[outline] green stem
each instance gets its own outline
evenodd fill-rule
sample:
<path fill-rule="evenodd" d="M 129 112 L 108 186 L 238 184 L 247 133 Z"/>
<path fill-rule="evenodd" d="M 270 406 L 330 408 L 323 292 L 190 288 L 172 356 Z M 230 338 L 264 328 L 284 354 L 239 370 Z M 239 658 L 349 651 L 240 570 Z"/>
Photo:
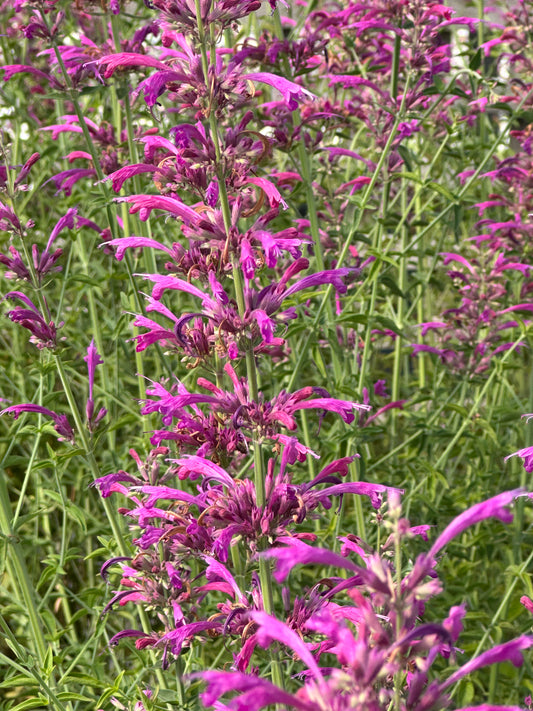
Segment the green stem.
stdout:
<path fill-rule="evenodd" d="M 91 445 L 78 408 L 61 358 L 56 354 L 54 354 L 54 360 L 69 406 L 73 418 L 75 423 L 78 437 L 81 442 L 82 449 L 87 462 L 90 468 L 94 481 L 100 477 L 100 470 L 91 447 Z M 113 535 L 120 551 L 120 555 L 125 556 L 129 556 L 129 550 L 127 546 L 117 519 L 115 510 L 111 505 L 108 499 L 104 498 L 102 500 L 104 508 L 112 529 Z"/>
<path fill-rule="evenodd" d="M 78 409 L 62 362 L 58 355 L 54 355 L 54 359 L 72 414 L 83 449 L 94 479 L 99 478 L 100 474 L 99 468 L 92 450 Z M 116 511 L 112 506 L 108 499 L 102 499 L 104 509 L 107 517 L 110 523 L 114 538 L 118 546 L 121 556 L 129 557 L 130 551 L 125 541 L 117 518 Z M 151 627 L 148 616 L 144 608 L 140 607 L 138 610 L 144 632 L 151 632 Z M 166 684 L 161 670 L 157 669 L 155 673 L 161 687 L 165 688 Z"/>
<path fill-rule="evenodd" d="M 11 524 L 13 530 L 16 530 L 18 520 L 25 498 L 25 493 L 30 480 L 30 476 L 37 456 L 39 444 L 41 439 L 41 432 L 38 432 L 33 445 L 30 457 L 27 464 L 23 482 L 20 491 L 17 503 Z M 38 393 L 38 405 L 42 405 L 43 381 L 43 376 L 41 371 L 40 375 Z M 42 416 L 39 414 L 38 421 L 40 427 Z"/>
<path fill-rule="evenodd" d="M 398 299 L 396 318 L 396 323 L 398 331 L 394 345 L 393 377 L 392 380 L 392 402 L 400 400 L 400 389 L 401 367 L 403 339 L 401 335 L 404 327 L 405 309 L 405 297 L 407 282 L 406 257 L 407 230 L 404 225 L 401 232 L 401 254 L 398 266 L 398 287 L 401 293 Z M 401 205 L 402 215 L 405 215 L 407 199 L 405 188 L 403 185 L 401 191 L 402 196 L 401 201 Z M 397 418 L 397 410 L 393 410 L 392 427 L 393 442 L 396 438 Z"/>
<path fill-rule="evenodd" d="M 367 320 L 363 351 L 361 358 L 361 365 L 359 377 L 358 392 L 361 394 L 365 382 L 366 370 L 369 359 L 369 354 L 371 346 L 371 332 L 374 325 L 372 319 L 375 312 L 375 306 L 377 298 L 377 292 L 379 284 L 378 280 L 381 261 L 378 257 L 373 264 L 371 272 L 372 290 L 366 314 Z M 374 253 L 379 256 L 381 249 L 381 244 L 383 233 L 383 222 L 387 214 L 390 191 L 390 183 L 387 183 L 382 194 L 382 200 L 380 212 L 380 218 L 373 242 L 372 247 Z"/>
<path fill-rule="evenodd" d="M 401 589 L 402 575 L 402 559 L 401 538 L 398 517 L 395 523 L 395 541 L 394 545 L 395 553 L 395 584 L 396 592 L 395 596 L 396 608 L 396 640 L 401 639 L 402 626 L 403 622 L 402 617 L 402 593 Z M 403 673 L 400 669 L 394 676 L 394 707 L 396 711 L 400 711 L 401 707 L 401 690 L 403 686 Z"/>
<path fill-rule="evenodd" d="M 39 614 L 36 596 L 26 565 L 22 548 L 14 531 L 11 524 L 11 506 L 5 476 L 0 476 L 0 531 L 4 538 L 7 551 L 7 565 L 10 579 L 15 589 L 18 598 L 29 619 L 34 649 L 40 664 L 43 664 L 48 646 L 43 633 L 43 624 Z"/>
<path fill-rule="evenodd" d="M 367 538 L 365 522 L 363 510 L 362 497 L 356 496 L 354 500 L 356 519 L 356 528 L 358 537 L 363 541 L 367 541 Z M 352 481 L 364 481 L 363 470 L 363 464 L 361 459 L 355 459 L 350 465 L 350 471 L 352 474 Z"/>
<path fill-rule="evenodd" d="M 401 33 L 396 33 L 394 37 L 394 42 L 393 59 L 391 71 L 391 78 L 390 95 L 393 102 L 396 102 L 396 99 L 398 91 L 400 58 L 401 46 Z"/>
<path fill-rule="evenodd" d="M 44 693 L 52 703 L 57 711 L 67 711 L 67 707 L 59 700 L 54 692 L 34 668 L 30 667 L 24 667 L 2 653 L 0 653 L 0 662 L 7 667 L 11 667 L 17 671 L 25 677 L 29 675 L 33 677 Z M 28 708 L 35 708 L 35 706 L 29 706 Z"/>

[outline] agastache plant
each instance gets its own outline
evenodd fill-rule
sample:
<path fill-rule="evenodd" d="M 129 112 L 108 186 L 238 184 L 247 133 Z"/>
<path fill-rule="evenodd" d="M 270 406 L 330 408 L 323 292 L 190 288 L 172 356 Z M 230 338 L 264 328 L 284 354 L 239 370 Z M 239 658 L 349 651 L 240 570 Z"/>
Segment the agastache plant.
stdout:
<path fill-rule="evenodd" d="M 42 160 L 38 152 L 1 170 L 0 226 L 10 236 L 0 255 L 10 287 L 2 296 L 7 319 L 27 330 L 39 359 L 37 396 L 4 399 L 0 414 L 46 418 L 62 443 L 59 456 L 49 445 L 48 461 L 61 468 L 80 455 L 100 494 L 113 537 L 99 536 L 100 551 L 85 550 L 90 570 L 96 555 L 108 558 L 101 568 L 106 598 L 100 608 L 113 632 L 94 656 L 121 667 L 129 640 L 152 677 L 151 689 L 139 681 L 138 711 L 160 708 L 174 666 L 175 707 L 189 708 L 184 689 L 217 709 L 295 708 L 305 711 L 517 711 L 518 706 L 462 703 L 456 696 L 459 681 L 501 661 L 520 666 L 533 640 L 528 633 L 467 655 L 459 647 L 468 609 L 462 599 L 442 613 L 439 566 L 445 547 L 491 517 L 509 525 L 515 501 L 525 524 L 527 488 L 512 489 L 467 508 L 438 535 L 426 517 L 414 526 L 416 501 L 435 494 L 435 512 L 466 506 L 451 484 L 462 432 L 478 418 L 490 384 L 514 352 L 525 358 L 532 292 L 528 220 L 531 127 L 514 124 L 530 106 L 527 7 L 512 17 L 517 26 L 484 43 L 485 33 L 502 29 L 483 18 L 457 17 L 447 5 L 423 0 L 299 3 L 252 0 L 146 0 L 142 3 L 20 0 L 9 7 L 9 29 L 25 39 L 3 66 L 5 88 L 31 91 L 32 130 L 56 162 L 36 188 L 66 207 L 33 244 L 32 204 L 22 201 Z M 429 432 L 449 402 L 428 402 L 425 375 L 429 354 L 462 382 L 465 402 L 469 378 L 484 384 L 442 457 L 424 448 L 425 429 L 403 436 L 399 416 L 418 416 Z M 458 134 L 469 129 L 486 148 L 489 128 L 498 138 L 472 169 L 465 165 L 453 194 L 436 181 L 456 173 Z M 467 197 L 480 219 L 465 240 L 453 242 L 445 217 Z M 434 305 L 424 294 L 440 258 L 457 292 Z M 481 62 L 502 44 L 516 75 L 512 91 Z M 455 34 L 461 29 L 475 37 L 480 49 L 460 68 Z M 429 470 L 410 491 L 403 440 L 416 443 L 416 474 Z M 36 653 L 39 689 L 48 694 L 49 658 L 43 637 Z M 80 518 L 69 498 L 88 485 L 79 477 L 71 488 L 56 476 L 61 501 Z M 45 699 L 62 711 L 75 711 L 67 689 Z M 65 298 L 69 283 L 87 283 L 87 298 Z M 75 595 L 61 611 L 76 636 Z M 62 570 L 69 531 L 64 517 L 57 571 Z M 96 706 L 126 707 L 121 700 L 106 690 Z M 527 447 L 516 452 L 530 473 L 533 455 Z M 421 335 L 410 359 L 404 349 L 413 333 Z M 38 584 L 55 592 L 60 571 Z M 0 531 L 13 550 L 19 529 Z M 74 321 L 83 329 L 83 343 L 70 340 Z M 379 439 L 384 453 L 373 462 L 371 441 Z M 440 156 L 455 158 L 435 177 Z M 68 661 L 57 685 L 71 683 Z M 127 406 L 128 416 L 113 422 L 112 412 Z M 20 502 L 40 444 L 36 440 Z M 71 409 L 51 404 L 56 390 Z M 419 379 L 417 393 L 408 392 L 411 375 Z M 18 667 L 24 655 L 10 637 Z M 504 127 L 502 105 L 515 114 Z M 506 156 L 508 134 L 517 153 Z M 127 450 L 136 466 L 123 464 Z M 0 489 L 0 515 L 7 500 Z"/>
<path fill-rule="evenodd" d="M 147 636 L 139 629 L 117 634 L 114 641 L 131 636 L 137 638 L 136 646 L 162 648 L 164 667 L 170 654 L 179 655 L 185 641 L 202 633 L 239 635 L 246 642 L 240 618 L 250 608 L 272 613 L 274 603 L 268 560 L 260 557 L 256 577 L 256 603 L 248 602 L 226 567 L 231 547 L 234 564 L 243 570 L 253 561 L 236 563 L 245 550 L 258 551 L 321 504 L 331 507 L 329 496 L 353 492 L 377 496 L 382 486 L 342 483 L 324 470 L 323 481 L 340 482 L 322 494 L 311 489 L 321 480 L 296 488 L 285 471 L 285 460 L 294 460 L 294 452 L 306 453 L 297 440 L 278 441 L 283 430 L 296 430 L 295 411 L 312 408 L 337 412 L 348 423 L 353 422 L 356 403 L 333 399 L 325 389 L 308 386 L 294 393 L 282 392 L 267 400 L 259 390 L 257 359 L 266 348 L 283 349 L 278 327 L 297 316 L 295 306 L 281 305 L 305 289 L 331 285 L 344 294 L 351 269 L 323 270 L 290 284 L 290 280 L 310 265 L 300 251 L 309 238 L 295 229 L 272 233 L 264 228 L 287 205 L 272 180 L 255 173 L 254 152 L 260 160 L 269 150 L 269 140 L 250 128 L 251 114 L 234 130 L 230 127 L 223 138 L 216 120 L 250 102 L 252 86 L 264 83 L 280 92 L 289 110 L 296 110 L 300 101 L 313 101 L 313 95 L 296 83 L 266 72 L 244 72 L 239 62 L 228 61 L 216 47 L 215 38 L 225 25 L 206 27 L 203 22 L 217 22 L 216 16 L 204 18 L 196 7 L 196 30 L 187 37 L 166 27 L 166 47 L 177 46 L 166 63 L 149 57 L 125 53 L 107 56 L 98 62 L 108 80 L 117 69 L 146 67 L 157 70 L 132 90 L 134 98 L 141 93 L 150 108 L 166 90 L 174 104 L 195 110 L 196 124 L 181 124 L 171 131 L 171 139 L 155 136 L 143 139 L 150 160 L 163 150 L 152 170 L 147 162 L 110 175 L 115 190 L 120 190 L 125 180 L 150 171 L 159 194 L 136 194 L 118 199 L 131 205 L 128 211 L 146 222 L 153 211 L 163 211 L 180 221 L 184 235 L 190 242 L 190 255 L 152 240 L 134 236 L 110 241 L 120 259 L 129 248 L 155 248 L 172 258 L 166 266 L 170 273 L 141 275 L 154 284 L 147 310 L 171 321 L 166 328 L 140 314 L 134 323 L 150 331 L 136 338 L 138 350 L 159 342 L 215 373 L 217 384 L 200 377 L 197 383 L 210 394 L 189 392 L 179 384 L 176 395 L 157 382 L 146 393 L 157 398 L 145 401 L 142 413 L 160 412 L 164 426 L 176 422 L 175 428 L 154 433 L 153 444 L 173 439 L 179 452 L 196 442 L 202 453 L 230 465 L 233 458 L 253 452 L 253 481 L 236 479 L 216 464 L 192 454 L 190 460 L 177 459 L 163 480 L 176 473 L 179 478 L 204 478 L 201 492 L 194 493 L 150 486 L 131 487 L 131 475 L 118 473 L 98 480 L 103 492 L 119 491 L 132 495 L 139 506 L 127 512 L 143 528 L 150 525 L 138 544 L 155 548 L 124 569 L 122 584 L 135 590 L 132 596 L 118 591 L 113 601 L 137 600 L 166 610 L 164 628 Z M 222 577 L 243 609 L 238 616 L 218 614 L 199 621 L 199 606 L 209 589 L 224 589 L 213 582 L 198 587 L 188 567 L 193 556 L 209 581 Z M 282 254 L 293 256 L 280 279 L 261 288 L 260 273 L 277 267 Z M 186 293 L 200 301 L 194 312 L 175 312 L 173 292 Z M 282 449 L 282 470 L 276 475 L 274 458 L 266 465 L 264 440 Z M 201 257 L 187 273 L 187 280 L 175 275 L 196 252 Z M 179 501 L 176 512 L 153 506 L 159 498 Z M 181 186 L 192 187 L 190 193 L 201 200 L 190 206 L 182 200 Z M 245 364 L 245 377 L 228 364 L 220 368 L 221 359 Z M 253 214 L 257 228 L 242 228 L 239 224 Z M 229 377 L 233 391 L 219 387 L 224 372 Z M 167 603 L 154 592 L 165 589 L 171 594 Z M 159 510 L 163 526 L 152 525 Z M 162 541 L 168 550 L 158 563 Z M 280 668 L 274 665 L 273 674 L 281 683 Z M 201 405 L 210 407 L 211 417 L 202 413 Z M 246 141 L 236 137 L 248 132 Z M 153 571 L 145 578 L 144 569 Z"/>
<path fill-rule="evenodd" d="M 426 528 L 419 530 L 402 517 L 398 493 L 389 491 L 389 518 L 392 546 L 396 551 L 392 559 L 387 556 L 388 540 L 381 551 L 365 551 L 360 542 L 345 538 L 340 554 L 287 537 L 280 539 L 280 545 L 261 554 L 277 561 L 274 577 L 282 583 L 298 565 L 317 564 L 334 568 L 345 575 L 321 580 L 324 590 L 319 593 L 320 605 L 309 598 L 309 614 L 300 618 L 298 628 L 260 611 L 250 613 L 256 644 L 266 648 L 277 642 L 284 646 L 302 671 L 293 675 L 291 692 L 264 679 L 237 671 L 207 671 L 197 674 L 208 683 L 201 697 L 205 705 L 230 709 L 260 709 L 273 704 L 281 704 L 288 708 L 315 711 L 350 709 L 380 711 L 388 708 L 423 711 L 460 707 L 453 702 L 450 692 L 459 680 L 483 667 L 507 661 L 519 667 L 523 662 L 523 652 L 533 645 L 533 636 L 525 635 L 487 650 L 442 679 L 432 673 L 432 666 L 439 657 L 458 663 L 463 653 L 456 645 L 463 628 L 465 605 L 452 607 L 447 618 L 440 622 L 423 622 L 430 600 L 443 590 L 435 571 L 438 553 L 467 528 L 493 516 L 508 524 L 513 518 L 508 508 L 516 498 L 525 495 L 524 490 L 512 490 L 473 506 L 450 523 L 428 550 L 417 557 L 411 570 L 403 576 L 399 548 L 415 535 L 429 536 Z M 494 709 L 517 709 L 509 706 L 468 706 L 468 711 Z M 361 563 L 352 562 L 353 554 Z M 231 698 L 222 698 L 231 693 L 236 694 Z"/>

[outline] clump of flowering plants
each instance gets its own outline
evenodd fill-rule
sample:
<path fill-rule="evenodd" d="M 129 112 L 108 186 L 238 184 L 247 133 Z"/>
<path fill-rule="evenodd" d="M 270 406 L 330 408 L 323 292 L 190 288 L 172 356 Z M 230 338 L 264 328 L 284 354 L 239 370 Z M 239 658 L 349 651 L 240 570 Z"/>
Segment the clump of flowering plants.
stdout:
<path fill-rule="evenodd" d="M 448 525 L 427 552 L 418 556 L 408 574 L 404 578 L 396 567 L 401 560 L 401 547 L 407 538 L 417 535 L 427 538 L 427 526 L 413 527 L 402 516 L 397 492 L 389 492 L 389 510 L 391 533 L 381 552 L 363 549 L 356 539 L 344 538 L 340 555 L 326 549 L 314 548 L 292 537 L 280 539 L 284 545 L 265 551 L 264 555 L 277 561 L 275 579 L 282 583 L 297 564 L 317 563 L 343 569 L 349 577 L 329 577 L 320 582 L 326 589 L 309 604 L 308 615 L 284 624 L 263 612 L 252 613 L 256 642 L 266 648 L 279 641 L 294 654 L 306 669 L 296 694 L 287 693 L 288 684 L 281 688 L 237 671 L 209 671 L 198 674 L 207 681 L 207 689 L 202 695 L 204 702 L 213 705 L 225 694 L 241 691 L 223 706 L 232 709 L 248 708 L 257 709 L 276 703 L 299 709 L 444 709 L 452 706 L 451 688 L 462 678 L 485 666 L 508 660 L 520 667 L 523 662 L 522 653 L 533 645 L 533 636 L 526 635 L 496 646 L 462 665 L 445 679 L 431 678 L 432 665 L 439 656 L 456 663 L 463 651 L 454 646 L 462 630 L 465 606 L 452 606 L 445 621 L 422 623 L 419 618 L 426 612 L 427 601 L 443 590 L 435 572 L 436 557 L 440 550 L 467 527 L 492 516 L 508 522 L 512 518 L 506 506 L 524 492 L 514 490 L 499 495 L 467 510 Z M 364 565 L 358 565 L 350 560 L 350 553 L 355 553 Z M 470 708 L 517 708 L 482 705 Z M 386 553 L 388 548 L 396 551 L 391 560 Z M 344 596 L 343 605 L 336 602 L 340 593 Z"/>
<path fill-rule="evenodd" d="M 531 291 L 530 207 L 531 56 L 528 4 L 462 14 L 434 0 L 286 3 L 234 0 L 22 1 L 0 4 L 4 23 L 0 204 L 3 328 L 0 355 L 0 531 L 3 549 L 0 667 L 6 666 L 6 711 L 42 706 L 67 711 L 79 708 L 264 708 L 393 710 L 514 709 L 529 706 L 530 586 L 529 448 L 524 449 L 516 412 L 533 411 L 529 378 Z M 515 450 L 525 461 L 525 470 L 503 458 Z M 481 568 L 495 584 L 480 588 Z"/>

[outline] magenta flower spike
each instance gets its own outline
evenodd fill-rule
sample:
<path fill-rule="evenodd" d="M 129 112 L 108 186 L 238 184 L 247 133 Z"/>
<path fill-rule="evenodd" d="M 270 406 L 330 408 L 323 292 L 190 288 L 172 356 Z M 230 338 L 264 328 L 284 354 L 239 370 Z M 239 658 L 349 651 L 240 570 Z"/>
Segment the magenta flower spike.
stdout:
<path fill-rule="evenodd" d="M 156 398 L 147 399 L 142 411 L 144 415 L 159 411 L 165 425 L 169 425 L 173 419 L 179 419 L 186 414 L 186 409 L 204 403 L 222 416 L 233 418 L 233 427 L 247 433 L 259 429 L 264 437 L 278 436 L 281 426 L 292 431 L 298 428 L 293 414 L 302 409 L 317 409 L 322 411 L 321 417 L 328 411 L 338 414 L 346 423 L 354 422 L 354 410 L 368 410 L 368 406 L 349 401 L 338 400 L 328 397 L 320 397 L 312 399 L 314 395 L 328 395 L 323 389 L 309 386 L 292 393 L 281 391 L 272 401 L 266 401 L 260 393 L 258 402 L 250 400 L 246 379 L 238 377 L 229 362 L 223 368 L 233 383 L 233 390 L 224 390 L 203 378 L 198 379 L 198 385 L 210 392 L 209 394 L 181 391 L 174 395 L 159 384 L 147 390 L 147 394 Z"/>
<path fill-rule="evenodd" d="M 88 424 L 90 429 L 94 428 L 103 417 L 107 414 L 107 410 L 102 407 L 94 418 L 94 400 L 93 393 L 95 372 L 97 366 L 103 364 L 103 360 L 98 353 L 94 343 L 94 339 L 92 339 L 90 344 L 87 349 L 87 353 L 83 360 L 87 363 L 88 370 L 89 396 L 86 405 L 86 415 Z"/>
<path fill-rule="evenodd" d="M 53 243 L 63 229 L 74 229 L 77 212 L 75 209 L 69 209 L 66 214 L 56 224 L 51 233 L 45 248 L 40 255 L 37 245 L 32 245 L 32 258 L 35 275 L 39 284 L 40 284 L 44 275 L 52 270 L 58 271 L 62 268 L 53 266 L 63 253 L 61 248 L 56 249 L 52 254 L 51 249 Z M 11 257 L 0 254 L 0 262 L 9 267 L 10 271 L 6 272 L 6 278 L 19 278 L 32 283 L 32 278 L 31 271 L 25 263 L 19 251 L 10 244 L 9 249 Z"/>
<path fill-rule="evenodd" d="M 300 291 L 323 285 L 332 285 L 338 293 L 345 293 L 347 289 L 344 279 L 355 271 L 350 268 L 323 271 L 304 277 L 290 286 L 286 282 L 308 266 L 308 260 L 299 258 L 291 264 L 277 283 L 272 283 L 256 292 L 251 276 L 253 267 L 251 251 L 244 267 L 248 276 L 243 293 L 246 310 L 243 316 L 239 314 L 234 300 L 230 300 L 229 296 L 218 281 L 213 271 L 209 270 L 207 279 L 212 296 L 189 282 L 169 274 L 144 274 L 138 275 L 153 282 L 152 297 L 147 311 L 156 311 L 176 322 L 176 318 L 169 309 L 159 302 L 166 290 L 184 291 L 201 299 L 203 313 L 184 314 L 176 331 L 176 340 L 181 341 L 181 346 L 187 353 L 188 345 L 182 334 L 189 321 L 196 317 L 206 317 L 210 326 L 203 325 L 205 348 L 209 351 L 210 344 L 215 340 L 215 331 L 229 356 L 234 359 L 239 356 L 238 345 L 241 338 L 250 339 L 250 333 L 259 348 L 283 342 L 276 339 L 274 332 L 277 325 L 297 317 L 294 306 L 278 313 L 285 299 Z M 339 406 L 333 406 L 329 400 L 322 403 L 323 408 L 338 411 L 346 422 L 353 421 L 352 409 L 368 409 L 362 406 L 339 401 Z M 142 243 L 126 242 L 125 246 L 131 246 Z M 262 340 L 261 344 L 257 343 L 259 335 Z M 139 342 L 146 340 L 142 335 Z M 143 325 L 137 320 L 136 325 Z"/>
<path fill-rule="evenodd" d="M 74 229 L 76 225 L 76 220 L 78 213 L 76 209 L 70 208 L 64 216 L 60 218 L 54 227 L 51 233 L 46 246 L 40 256 L 35 245 L 33 247 L 33 255 L 35 271 L 40 283 L 43 276 L 50 271 L 63 252 L 61 248 L 56 249 L 52 254 L 50 250 L 53 244 L 63 229 Z M 55 268 L 60 270 L 60 267 Z"/>

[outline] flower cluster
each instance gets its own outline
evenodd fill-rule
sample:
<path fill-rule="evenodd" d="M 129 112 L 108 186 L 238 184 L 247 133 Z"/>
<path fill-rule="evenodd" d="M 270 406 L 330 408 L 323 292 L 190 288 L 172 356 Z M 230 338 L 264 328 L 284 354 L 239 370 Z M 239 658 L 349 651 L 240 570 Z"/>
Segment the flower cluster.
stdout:
<path fill-rule="evenodd" d="M 136 637 L 139 649 L 150 644 L 164 650 L 164 664 L 168 664 L 170 655 L 179 654 L 185 642 L 203 633 L 225 635 L 229 642 L 237 640 L 245 646 L 235 656 L 235 664 L 242 670 L 248 666 L 254 648 L 249 621 L 249 611 L 265 609 L 263 591 L 257 577 L 253 577 L 251 598 L 242 591 L 228 562 L 232 555 L 242 556 L 238 568 L 243 570 L 253 565 L 256 555 L 265 545 L 275 541 L 313 540 L 316 535 L 302 526 L 319 508 L 328 509 L 332 506 L 332 498 L 352 494 L 367 496 L 376 509 L 380 508 L 384 494 L 401 491 L 378 484 L 344 481 L 353 457 L 331 462 L 310 482 L 296 485 L 288 467 L 307 452 L 292 438 L 286 438 L 280 457 L 269 459 L 265 482 L 265 504 L 259 505 L 254 483 L 248 479 L 236 480 L 225 470 L 210 460 L 194 455 L 164 462 L 170 453 L 167 447 L 160 447 L 152 451 L 144 462 L 132 451 L 138 465 L 138 473 L 134 475 L 121 471 L 103 477 L 95 482 L 105 497 L 118 492 L 128 497 L 131 508 L 120 508 L 123 514 L 134 521 L 140 532 L 135 541 L 139 551 L 133 559 L 112 559 L 103 566 L 103 574 L 107 575 L 111 565 L 116 563 L 121 566 L 123 590 L 117 592 L 106 607 L 134 601 L 158 612 L 163 625 L 148 636 L 139 629 L 119 632 L 111 642 L 117 642 L 124 637 Z M 195 493 L 168 485 L 173 479 L 199 481 Z M 221 591 L 229 596 L 227 602 L 214 604 L 209 600 Z"/>
<path fill-rule="evenodd" d="M 440 320 L 420 324 L 422 337 L 432 330 L 440 341 L 438 347 L 413 343 L 413 353 L 425 352 L 436 353 L 452 372 L 478 374 L 488 369 L 492 358 L 499 353 L 525 345 L 521 340 L 509 341 L 508 331 L 516 333 L 519 323 L 512 315 L 525 317 L 533 311 L 533 301 L 526 301 L 505 307 L 514 286 L 511 276 L 516 272 L 522 277 L 519 297 L 528 299 L 530 288 L 529 276 L 532 268 L 526 263 L 512 261 L 502 253 L 484 252 L 478 248 L 470 260 L 457 253 L 443 253 L 445 265 L 453 263 L 455 269 L 448 271 L 448 276 L 453 279 L 462 298 L 460 307 L 443 310 Z"/>

